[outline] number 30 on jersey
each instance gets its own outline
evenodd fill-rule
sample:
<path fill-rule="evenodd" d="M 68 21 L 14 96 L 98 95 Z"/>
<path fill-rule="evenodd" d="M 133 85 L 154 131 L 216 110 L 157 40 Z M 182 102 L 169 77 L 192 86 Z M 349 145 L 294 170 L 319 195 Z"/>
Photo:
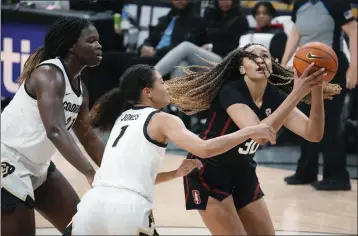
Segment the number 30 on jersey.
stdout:
<path fill-rule="evenodd" d="M 259 144 L 253 140 L 249 140 L 251 141 L 245 143 L 245 148 L 241 148 L 241 146 L 238 150 L 238 153 L 244 155 L 250 154 L 254 154 L 257 150 L 259 146 Z"/>

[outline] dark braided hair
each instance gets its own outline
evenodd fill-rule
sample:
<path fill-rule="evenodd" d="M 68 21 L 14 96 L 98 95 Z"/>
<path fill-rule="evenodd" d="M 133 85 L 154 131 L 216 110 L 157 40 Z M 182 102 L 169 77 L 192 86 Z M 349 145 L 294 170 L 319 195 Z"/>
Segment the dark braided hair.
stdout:
<path fill-rule="evenodd" d="M 236 49 L 227 55 L 221 63 L 217 63 L 201 59 L 207 62 L 211 66 L 198 66 L 194 65 L 186 67 L 181 67 L 185 74 L 185 75 L 166 81 L 169 91 L 169 95 L 172 103 L 178 106 L 181 111 L 188 115 L 191 115 L 209 109 L 213 100 L 217 95 L 223 84 L 236 79 L 245 78 L 238 71 L 239 66 L 242 65 L 243 58 L 248 57 L 256 62 L 257 55 L 246 51 L 247 48 L 254 45 L 263 45 L 254 43 L 256 44 L 249 44 L 241 48 Z M 293 70 L 284 68 L 272 58 L 272 73 L 268 78 L 268 82 L 276 86 L 282 91 L 288 95 L 293 89 Z M 340 85 L 330 84 L 324 86 L 324 99 L 332 99 L 333 96 L 340 93 L 341 89 Z M 310 103 L 310 93 L 302 100 L 307 103 Z"/>
<path fill-rule="evenodd" d="M 93 25 L 88 19 L 64 17 L 59 19 L 50 27 L 45 36 L 44 42 L 44 46 L 40 47 L 33 53 L 29 57 L 24 66 L 24 69 L 22 73 L 19 78 L 20 85 L 25 79 L 29 77 L 32 72 L 41 62 L 46 60 L 51 59 L 58 57 L 66 57 L 68 53 L 70 48 L 75 44 L 80 35 L 82 30 L 92 25 Z"/>
<path fill-rule="evenodd" d="M 96 103 L 90 111 L 91 123 L 94 128 L 98 128 L 99 130 L 104 131 L 110 130 L 113 126 L 115 122 L 120 115 L 127 110 L 131 109 L 136 104 L 140 102 L 141 95 L 141 91 L 145 88 L 152 88 L 154 83 L 153 74 L 155 70 L 153 66 L 140 64 L 128 68 L 120 78 L 119 87 L 113 89 L 102 96 Z"/>

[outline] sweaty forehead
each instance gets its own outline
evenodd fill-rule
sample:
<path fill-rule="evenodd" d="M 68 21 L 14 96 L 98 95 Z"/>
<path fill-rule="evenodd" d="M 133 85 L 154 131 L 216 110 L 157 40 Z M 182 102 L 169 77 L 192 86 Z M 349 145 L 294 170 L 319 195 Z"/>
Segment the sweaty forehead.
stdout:
<path fill-rule="evenodd" d="M 269 53 L 267 49 L 263 46 L 259 45 L 253 45 L 249 47 L 245 50 L 248 52 L 259 54 L 264 53 Z"/>

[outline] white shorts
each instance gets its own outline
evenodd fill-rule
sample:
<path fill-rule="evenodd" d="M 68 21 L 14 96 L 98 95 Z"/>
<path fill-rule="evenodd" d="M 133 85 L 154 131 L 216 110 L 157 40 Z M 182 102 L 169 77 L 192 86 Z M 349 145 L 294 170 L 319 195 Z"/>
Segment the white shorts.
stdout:
<path fill-rule="evenodd" d="M 46 163 L 41 165 L 35 164 L 28 159 L 20 153 L 5 144 L 1 143 L 1 188 L 3 188 L 16 197 L 24 202 L 29 195 L 35 202 L 34 191 L 46 181 L 49 165 L 50 167 L 50 160 Z"/>
<path fill-rule="evenodd" d="M 153 235 L 155 228 L 152 212 L 152 203 L 138 194 L 125 189 L 121 189 L 110 187 L 94 187 L 87 192 L 81 200 L 77 208 L 78 211 L 73 218 L 72 225 L 72 235 L 138 235 L 142 233 L 146 235 Z"/>

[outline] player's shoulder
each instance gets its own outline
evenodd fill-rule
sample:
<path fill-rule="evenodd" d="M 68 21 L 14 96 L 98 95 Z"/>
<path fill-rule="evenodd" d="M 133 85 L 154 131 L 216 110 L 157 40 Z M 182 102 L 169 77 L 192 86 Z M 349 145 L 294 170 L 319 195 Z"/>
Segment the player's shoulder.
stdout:
<path fill-rule="evenodd" d="M 64 67 L 63 63 L 60 59 L 56 58 L 52 59 L 51 59 L 43 61 L 38 65 L 36 66 L 35 70 L 41 70 L 56 73 L 60 73 L 58 74 L 64 75 Z"/>
<path fill-rule="evenodd" d="M 154 121 L 164 124 L 166 122 L 174 121 L 176 120 L 180 120 L 180 118 L 171 114 L 164 112 L 163 112 L 159 110 L 154 110 L 152 113 L 152 120 L 156 120 Z"/>
<path fill-rule="evenodd" d="M 34 69 L 30 76 L 31 80 L 34 82 L 47 83 L 51 83 L 52 85 L 61 86 L 65 86 L 65 81 L 63 72 L 54 66 L 48 64 L 44 64 L 39 66 Z"/>
<path fill-rule="evenodd" d="M 33 72 L 33 73 L 37 73 L 44 74 L 48 76 L 54 76 L 64 79 L 64 72 L 60 65 L 62 65 L 61 61 L 58 59 L 51 59 L 42 62 L 38 65 L 35 68 Z"/>
<path fill-rule="evenodd" d="M 184 125 L 183 121 L 178 117 L 174 115 L 165 112 L 159 111 L 155 113 L 154 114 L 151 119 L 151 121 L 155 127 L 157 127 L 161 129 L 170 129 L 179 125 L 179 126 Z"/>
<path fill-rule="evenodd" d="M 62 71 L 54 65 L 50 64 L 42 64 L 38 66 L 33 70 L 33 73 L 43 73 L 56 75 L 57 74 L 62 74 Z"/>

